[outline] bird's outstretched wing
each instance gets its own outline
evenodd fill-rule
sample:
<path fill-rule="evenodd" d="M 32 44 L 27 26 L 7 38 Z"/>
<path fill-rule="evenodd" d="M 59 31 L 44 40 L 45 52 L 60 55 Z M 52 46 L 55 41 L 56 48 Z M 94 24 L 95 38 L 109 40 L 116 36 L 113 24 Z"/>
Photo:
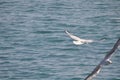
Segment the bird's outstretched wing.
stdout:
<path fill-rule="evenodd" d="M 92 80 L 92 78 L 96 76 L 100 71 L 102 66 L 100 63 L 97 67 L 96 65 L 96 68 L 83 80 Z"/>
<path fill-rule="evenodd" d="M 120 38 L 119 38 L 116 43 L 115 43 L 113 47 L 110 51 L 105 57 L 104 59 L 106 59 L 110 58 L 115 51 L 118 47 L 120 44 Z"/>
<path fill-rule="evenodd" d="M 120 39 L 118 39 L 114 46 L 111 50 L 105 57 L 98 65 L 86 78 L 83 80 L 92 80 L 92 78 L 96 76 L 100 71 L 102 66 L 104 65 L 105 61 L 107 61 L 118 47 L 120 44 Z"/>
<path fill-rule="evenodd" d="M 74 35 L 73 35 L 66 30 L 65 32 L 74 40 L 78 41 L 81 40 L 80 38 Z"/>

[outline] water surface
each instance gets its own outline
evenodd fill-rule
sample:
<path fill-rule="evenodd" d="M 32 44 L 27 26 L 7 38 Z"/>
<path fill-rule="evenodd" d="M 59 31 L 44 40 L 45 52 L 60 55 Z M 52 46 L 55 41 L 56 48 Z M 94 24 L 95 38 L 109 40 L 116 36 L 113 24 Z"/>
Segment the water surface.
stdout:
<path fill-rule="evenodd" d="M 120 0 L 88 0 L 90 1 L 84 0 L 28 0 L 0 0 L 0 80 L 83 80 L 95 67 L 113 46 L 117 39 L 120 38 Z M 94 80 L 120 80 L 120 48 L 112 58 L 113 64 L 108 66 L 104 67 L 100 73 Z M 82 38 L 95 40 L 96 41 L 90 44 L 86 44 L 79 46 L 74 45 L 69 37 L 64 33 L 65 29 L 76 35 Z"/>

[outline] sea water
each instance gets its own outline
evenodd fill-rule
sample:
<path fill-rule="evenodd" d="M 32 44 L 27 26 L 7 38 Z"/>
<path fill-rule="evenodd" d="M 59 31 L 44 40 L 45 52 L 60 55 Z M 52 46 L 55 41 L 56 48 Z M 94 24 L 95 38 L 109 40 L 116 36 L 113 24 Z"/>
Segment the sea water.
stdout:
<path fill-rule="evenodd" d="M 84 80 L 87 75 L 91 73 L 91 72 L 111 49 L 118 38 L 120 38 L 120 0 L 0 0 L 0 80 Z M 102 71 L 92 80 L 120 80 L 120 47 L 111 58 L 113 64 L 106 66 L 102 67 Z M 94 40 L 94 43 L 85 44 L 78 46 L 74 45 L 71 38 L 66 35 L 65 30 L 67 30 L 73 34 L 81 38 Z"/>

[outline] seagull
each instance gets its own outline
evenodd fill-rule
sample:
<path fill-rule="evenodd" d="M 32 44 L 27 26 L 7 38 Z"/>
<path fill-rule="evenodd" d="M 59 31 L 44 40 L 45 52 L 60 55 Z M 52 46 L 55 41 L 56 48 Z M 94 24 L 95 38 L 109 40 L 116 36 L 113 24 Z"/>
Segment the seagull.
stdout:
<path fill-rule="evenodd" d="M 110 61 L 111 57 L 120 44 L 120 38 L 119 38 L 113 47 L 110 51 L 104 58 L 96 67 L 84 80 L 92 80 L 92 78 L 96 76 L 100 71 L 101 69 L 104 65 L 108 65 L 112 63 L 111 59 Z"/>
<path fill-rule="evenodd" d="M 94 41 L 92 40 L 90 40 L 82 39 L 70 33 L 66 30 L 66 32 L 65 30 L 66 34 L 74 40 L 73 43 L 76 45 L 80 45 L 86 43 L 90 43 Z"/>

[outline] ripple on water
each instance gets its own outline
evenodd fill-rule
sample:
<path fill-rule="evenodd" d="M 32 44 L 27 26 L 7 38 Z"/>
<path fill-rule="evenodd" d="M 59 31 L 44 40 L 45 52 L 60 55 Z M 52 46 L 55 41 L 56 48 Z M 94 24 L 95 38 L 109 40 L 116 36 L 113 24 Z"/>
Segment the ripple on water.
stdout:
<path fill-rule="evenodd" d="M 10 1 L 4 0 L 0 0 L 0 79 L 3 80 L 83 80 L 101 60 L 107 53 L 111 49 L 115 42 L 120 36 L 120 24 L 119 13 L 118 15 L 120 9 L 119 4 L 119 0 L 109 0 L 111 1 L 105 0 L 100 1 L 93 0 L 89 1 L 79 0 L 74 1 L 70 0 L 33 0 L 35 1 L 29 0 L 14 0 Z M 113 64 L 107 67 L 104 67 L 100 73 L 95 79 L 102 80 L 120 80 L 120 74 L 119 53 L 119 49 L 112 58 Z M 65 30 L 67 30 L 79 37 L 86 39 L 90 39 L 95 41 L 95 42 L 78 46 L 74 45 L 71 38 L 66 35 Z"/>

